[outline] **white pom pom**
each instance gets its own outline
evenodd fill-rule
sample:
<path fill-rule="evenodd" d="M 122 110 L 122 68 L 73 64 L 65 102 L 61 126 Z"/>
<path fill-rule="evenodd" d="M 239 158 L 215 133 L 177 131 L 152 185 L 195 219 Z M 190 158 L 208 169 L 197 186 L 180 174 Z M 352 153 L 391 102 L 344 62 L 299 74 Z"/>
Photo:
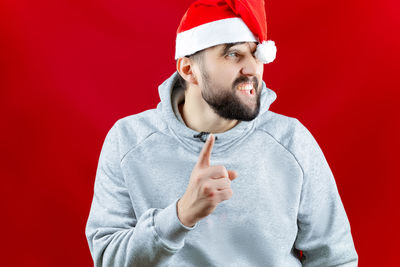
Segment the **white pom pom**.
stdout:
<path fill-rule="evenodd" d="M 261 62 L 265 64 L 270 63 L 276 58 L 276 55 L 277 49 L 274 41 L 268 40 L 269 41 L 264 41 L 260 44 L 257 45 L 257 48 L 255 54 L 256 58 L 258 58 Z"/>

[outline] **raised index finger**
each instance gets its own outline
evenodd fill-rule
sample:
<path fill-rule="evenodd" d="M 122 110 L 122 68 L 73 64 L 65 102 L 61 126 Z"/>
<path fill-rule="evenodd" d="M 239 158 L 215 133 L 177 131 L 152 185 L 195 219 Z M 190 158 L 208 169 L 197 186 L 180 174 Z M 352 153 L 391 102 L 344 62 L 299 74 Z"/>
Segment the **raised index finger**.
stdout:
<path fill-rule="evenodd" d="M 201 167 L 209 167 L 210 165 L 210 161 L 211 153 L 215 139 L 214 135 L 210 133 L 200 153 L 197 164 Z"/>

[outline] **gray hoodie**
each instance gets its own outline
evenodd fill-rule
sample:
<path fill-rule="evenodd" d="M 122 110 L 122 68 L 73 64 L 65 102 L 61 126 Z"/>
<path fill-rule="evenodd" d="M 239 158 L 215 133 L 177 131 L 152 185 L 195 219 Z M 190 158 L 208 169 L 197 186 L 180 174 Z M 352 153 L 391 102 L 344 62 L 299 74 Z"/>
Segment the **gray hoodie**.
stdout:
<path fill-rule="evenodd" d="M 99 160 L 95 183 L 93 200 L 86 228 L 86 235 L 95 266 L 325 266 L 357 266 L 358 258 L 351 235 L 349 222 L 336 187 L 334 178 L 321 150 L 312 135 L 298 120 L 269 111 L 269 106 L 276 98 L 276 94 L 265 86 L 264 81 L 261 97 L 261 109 L 257 118 L 248 122 L 243 121 L 233 128 L 223 133 L 215 133 L 216 139 L 211 156 L 211 165 L 222 165 L 237 172 L 239 176 L 230 184 L 234 195 L 228 200 L 220 203 L 214 211 L 191 228 L 184 226 L 177 217 L 176 202 L 184 194 L 193 168 L 204 144 L 203 138 L 195 137 L 199 133 L 187 127 L 183 122 L 176 108 L 178 102 L 184 99 L 183 89 L 177 86 L 177 73 L 175 73 L 159 87 L 160 102 L 156 108 L 118 120 L 106 136 Z M 303 256 L 300 261 L 298 253 L 301 249 Z"/>

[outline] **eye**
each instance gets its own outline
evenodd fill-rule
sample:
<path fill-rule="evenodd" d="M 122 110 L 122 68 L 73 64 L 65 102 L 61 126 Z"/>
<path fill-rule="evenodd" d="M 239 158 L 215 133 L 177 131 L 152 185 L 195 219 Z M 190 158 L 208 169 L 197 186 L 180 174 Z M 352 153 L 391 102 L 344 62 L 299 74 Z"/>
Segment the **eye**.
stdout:
<path fill-rule="evenodd" d="M 235 58 L 239 56 L 237 52 L 228 52 L 227 55 L 228 57 Z"/>

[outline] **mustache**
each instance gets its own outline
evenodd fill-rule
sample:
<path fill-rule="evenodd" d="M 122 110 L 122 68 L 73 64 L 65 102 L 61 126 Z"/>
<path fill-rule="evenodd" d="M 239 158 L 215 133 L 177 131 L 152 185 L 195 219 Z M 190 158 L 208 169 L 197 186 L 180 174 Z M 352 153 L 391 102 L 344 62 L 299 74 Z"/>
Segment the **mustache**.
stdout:
<path fill-rule="evenodd" d="M 258 90 L 259 81 L 258 81 L 257 77 L 253 77 L 251 78 L 244 76 L 240 76 L 240 77 L 236 79 L 233 83 L 232 88 L 233 88 L 237 87 L 240 83 L 247 82 L 251 82 L 253 83 L 253 87 L 257 90 Z"/>

